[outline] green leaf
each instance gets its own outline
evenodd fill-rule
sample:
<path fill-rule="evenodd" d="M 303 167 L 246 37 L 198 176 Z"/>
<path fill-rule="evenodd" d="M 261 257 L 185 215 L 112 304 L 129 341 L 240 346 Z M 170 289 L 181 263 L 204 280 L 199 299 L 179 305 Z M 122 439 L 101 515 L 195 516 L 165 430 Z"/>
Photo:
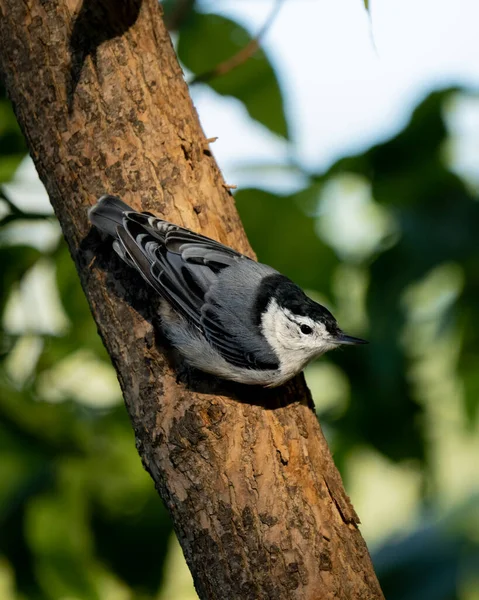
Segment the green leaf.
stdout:
<path fill-rule="evenodd" d="M 458 593 L 463 583 L 476 572 L 479 556 L 479 547 L 473 540 L 477 511 L 477 497 L 472 496 L 470 500 L 459 505 L 440 520 L 435 516 L 423 517 L 417 528 L 411 532 L 387 541 L 372 554 L 373 563 L 385 596 L 389 600 L 454 600 L 463 596 Z M 429 506 L 427 515 L 433 512 Z"/>
<path fill-rule="evenodd" d="M 182 26 L 183 22 L 187 19 L 195 4 L 195 0 L 162 0 L 161 5 L 163 9 L 163 19 L 165 24 L 169 31 L 176 31 Z"/>
<path fill-rule="evenodd" d="M 69 487 L 63 486 L 59 493 L 47 493 L 33 498 L 29 503 L 26 515 L 26 529 L 28 542 L 36 561 L 36 570 L 39 583 L 47 598 L 53 599 L 67 596 L 100 600 L 100 595 L 95 581 L 94 564 L 92 557 L 92 533 L 88 523 L 86 477 L 81 463 L 70 460 L 69 469 Z"/>
<path fill-rule="evenodd" d="M 21 160 L 25 155 L 27 150 L 24 138 L 21 132 L 14 114 L 10 103 L 7 98 L 3 97 L 3 90 L 0 89 L 0 182 L 4 182 L 9 181 L 12 177 Z"/>
<path fill-rule="evenodd" d="M 53 257 L 55 261 L 57 285 L 62 305 L 70 321 L 70 327 L 67 335 L 58 337 L 51 337 L 46 340 L 45 349 L 39 361 L 39 371 L 50 368 L 55 364 L 70 354 L 82 348 L 87 348 L 94 351 L 95 355 L 109 364 L 110 360 L 99 336 L 76 270 L 65 242 L 62 240 Z"/>
<path fill-rule="evenodd" d="M 251 243 L 260 261 L 272 266 L 304 288 L 329 294 L 332 275 L 338 263 L 334 252 L 320 240 L 315 231 L 315 219 L 305 215 L 296 202 L 296 197 L 282 197 L 257 189 L 239 190 L 235 196 L 236 204 Z"/>
<path fill-rule="evenodd" d="M 208 84 L 221 95 L 233 96 L 243 102 L 251 117 L 264 125 L 273 132 L 287 138 L 288 132 L 281 91 L 274 70 L 263 49 L 258 49 L 252 56 L 225 74 L 210 79 L 205 77 Z M 178 54 L 183 64 L 198 77 L 209 73 L 222 63 L 236 55 L 252 41 L 250 34 L 242 27 L 233 21 L 218 15 L 193 12 L 181 29 L 178 44 Z"/>
<path fill-rule="evenodd" d="M 24 156 L 24 153 L 16 153 L 3 156 L 0 159 L 0 183 L 4 183 L 9 182 L 12 178 L 20 163 Z M 0 153 L 2 143 L 6 138 L 0 138 Z"/>
<path fill-rule="evenodd" d="M 0 287 L 0 314 L 3 314 L 5 304 L 13 285 L 19 282 L 28 269 L 30 269 L 41 256 L 40 252 L 33 248 L 25 246 L 17 246 L 15 247 L 4 247 L 0 248 L 0 280 L 2 284 Z"/>

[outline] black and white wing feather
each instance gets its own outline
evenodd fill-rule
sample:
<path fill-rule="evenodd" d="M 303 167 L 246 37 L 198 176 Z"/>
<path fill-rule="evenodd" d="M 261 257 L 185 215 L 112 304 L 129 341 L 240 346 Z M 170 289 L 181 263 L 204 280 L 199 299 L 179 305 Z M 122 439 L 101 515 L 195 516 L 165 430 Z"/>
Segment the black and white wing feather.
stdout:
<path fill-rule="evenodd" d="M 276 368 L 276 358 L 259 334 L 252 334 L 251 325 L 240 318 L 239 309 L 244 308 L 244 304 L 252 301 L 254 278 L 259 264 L 232 249 L 206 237 L 157 218 L 147 213 L 136 212 L 116 197 L 104 196 L 90 212 L 90 219 L 93 224 L 115 237 L 114 248 L 127 263 L 135 267 L 146 281 L 181 315 L 192 325 L 200 330 L 207 340 L 229 363 L 242 368 Z M 228 267 L 234 266 L 237 277 L 228 284 L 229 299 L 224 297 L 224 279 L 228 279 Z"/>

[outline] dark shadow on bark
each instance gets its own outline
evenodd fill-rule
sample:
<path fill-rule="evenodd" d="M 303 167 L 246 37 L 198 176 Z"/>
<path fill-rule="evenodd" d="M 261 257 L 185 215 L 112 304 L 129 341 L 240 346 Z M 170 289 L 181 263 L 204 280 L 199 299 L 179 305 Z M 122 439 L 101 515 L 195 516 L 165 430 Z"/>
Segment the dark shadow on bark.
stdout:
<path fill-rule="evenodd" d="M 141 8 L 142 0 L 123 0 L 119 2 L 114 0 L 84 0 L 75 20 L 69 42 L 70 67 L 66 80 L 67 101 L 69 115 L 73 113 L 75 93 L 80 80 L 84 64 L 87 58 L 91 56 L 96 71 L 96 54 L 100 45 L 107 41 L 122 35 L 135 24 Z"/>

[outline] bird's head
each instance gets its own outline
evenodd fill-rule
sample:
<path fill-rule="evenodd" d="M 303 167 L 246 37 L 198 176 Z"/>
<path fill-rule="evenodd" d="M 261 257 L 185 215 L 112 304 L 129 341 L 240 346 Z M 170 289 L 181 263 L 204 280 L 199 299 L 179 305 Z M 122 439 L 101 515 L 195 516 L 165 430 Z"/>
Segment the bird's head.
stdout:
<path fill-rule="evenodd" d="M 347 335 L 340 328 L 336 320 L 329 310 L 307 297 L 300 288 L 285 278 L 275 290 L 264 310 L 261 321 L 261 328 L 262 332 L 283 366 L 290 365 L 292 369 L 300 371 L 310 360 L 342 345 L 366 344 L 365 340 Z"/>

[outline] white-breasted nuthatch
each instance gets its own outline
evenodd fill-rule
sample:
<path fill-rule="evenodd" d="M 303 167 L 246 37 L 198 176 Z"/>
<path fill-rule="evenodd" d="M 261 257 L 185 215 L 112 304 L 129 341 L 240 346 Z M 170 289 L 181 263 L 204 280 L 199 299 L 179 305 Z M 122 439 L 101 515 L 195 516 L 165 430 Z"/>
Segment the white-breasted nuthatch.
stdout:
<path fill-rule="evenodd" d="M 223 378 L 243 383 L 273 387 L 282 384 L 298 373 L 314 358 L 343 344 L 362 344 L 366 341 L 343 334 L 332 314 L 324 307 L 307 297 L 299 287 L 271 267 L 257 262 L 216 241 L 145 213 L 135 211 L 117 197 L 105 195 L 88 211 L 91 223 L 114 238 L 113 248 L 126 263 L 135 268 L 163 299 L 161 311 L 162 329 L 172 344 L 193 367 Z"/>

